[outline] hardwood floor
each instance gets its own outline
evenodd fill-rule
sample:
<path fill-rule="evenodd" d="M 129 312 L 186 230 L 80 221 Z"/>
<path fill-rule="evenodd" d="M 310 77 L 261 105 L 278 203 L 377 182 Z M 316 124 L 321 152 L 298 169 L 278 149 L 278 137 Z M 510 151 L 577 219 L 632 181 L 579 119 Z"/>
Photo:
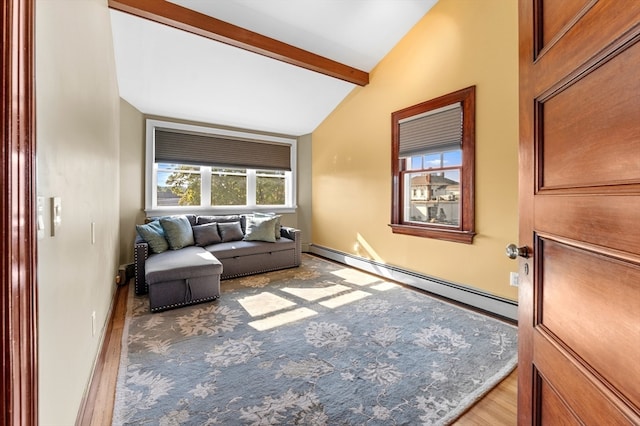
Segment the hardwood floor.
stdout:
<path fill-rule="evenodd" d="M 76 424 L 84 426 L 111 426 L 116 384 L 120 359 L 122 334 L 125 321 L 128 285 L 118 288 L 115 297 L 112 319 L 107 327 L 104 344 L 96 366 L 93 379 L 82 411 Z M 453 424 L 457 426 L 471 425 L 476 426 L 507 426 L 516 425 L 517 381 L 517 369 L 457 420 Z"/>
<path fill-rule="evenodd" d="M 482 399 L 479 401 L 453 424 L 457 426 L 499 426 L 516 425 L 517 421 L 517 368 Z"/>

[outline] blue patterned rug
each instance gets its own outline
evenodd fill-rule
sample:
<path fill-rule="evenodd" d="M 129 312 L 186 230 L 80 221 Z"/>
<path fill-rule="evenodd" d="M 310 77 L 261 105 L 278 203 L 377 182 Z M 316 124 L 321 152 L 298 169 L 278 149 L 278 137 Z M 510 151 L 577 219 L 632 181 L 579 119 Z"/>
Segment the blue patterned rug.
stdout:
<path fill-rule="evenodd" d="M 221 282 L 222 294 L 218 301 L 152 314 L 148 311 L 148 298 L 130 295 L 123 339 L 123 349 L 114 410 L 114 424 L 193 425 L 387 425 L 414 424 L 437 425 L 450 423 L 514 369 L 517 359 L 517 331 L 514 326 L 432 298 L 422 293 L 316 257 L 304 255 L 302 267 Z"/>

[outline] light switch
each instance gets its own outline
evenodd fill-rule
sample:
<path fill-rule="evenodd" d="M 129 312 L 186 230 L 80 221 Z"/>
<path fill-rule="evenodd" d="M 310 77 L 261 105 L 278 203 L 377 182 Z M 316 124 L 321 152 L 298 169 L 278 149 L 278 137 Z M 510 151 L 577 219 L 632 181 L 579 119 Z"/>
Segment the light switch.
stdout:
<path fill-rule="evenodd" d="M 51 197 L 51 236 L 55 236 L 57 231 L 61 224 L 62 218 L 61 197 Z"/>

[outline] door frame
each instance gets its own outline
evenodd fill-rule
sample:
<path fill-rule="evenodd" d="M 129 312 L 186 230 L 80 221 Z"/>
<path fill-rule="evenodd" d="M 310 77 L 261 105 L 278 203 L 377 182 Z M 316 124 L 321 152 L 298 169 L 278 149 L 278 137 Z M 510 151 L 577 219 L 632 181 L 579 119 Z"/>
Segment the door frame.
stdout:
<path fill-rule="evenodd" d="M 0 212 L 2 251 L 1 260 L 2 288 L 0 295 L 2 302 L 2 397 L 0 401 L 1 424 L 34 426 L 38 424 L 38 362 L 37 339 L 37 235 L 35 215 L 36 193 L 36 172 L 34 68 L 35 40 L 35 0 L 8 0 L 3 2 L 2 10 L 2 135 L 3 141 L 1 161 L 2 196 L 0 200 Z"/>

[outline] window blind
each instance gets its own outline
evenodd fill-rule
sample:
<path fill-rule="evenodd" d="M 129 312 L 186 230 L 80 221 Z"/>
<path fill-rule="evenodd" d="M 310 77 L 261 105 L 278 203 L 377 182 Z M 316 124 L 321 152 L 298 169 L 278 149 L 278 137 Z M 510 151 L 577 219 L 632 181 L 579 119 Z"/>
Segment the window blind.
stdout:
<path fill-rule="evenodd" d="M 406 157 L 433 152 L 461 149 L 462 141 L 462 108 L 460 102 L 419 115 L 407 118 L 399 122 L 399 157 Z"/>
<path fill-rule="evenodd" d="M 220 136 L 167 129 L 155 128 L 155 163 L 170 163 L 237 168 L 247 168 L 263 170 L 284 170 L 291 171 L 290 153 L 291 145 L 277 143 L 225 138 Z"/>

